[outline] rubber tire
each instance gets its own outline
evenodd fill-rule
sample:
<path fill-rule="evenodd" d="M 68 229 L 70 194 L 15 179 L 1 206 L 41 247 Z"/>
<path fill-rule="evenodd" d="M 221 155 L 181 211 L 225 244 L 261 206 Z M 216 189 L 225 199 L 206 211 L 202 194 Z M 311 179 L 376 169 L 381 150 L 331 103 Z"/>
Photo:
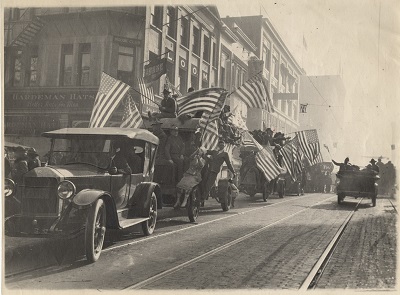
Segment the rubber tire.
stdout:
<path fill-rule="evenodd" d="M 377 197 L 378 196 L 374 195 L 372 197 L 372 206 L 375 207 L 376 205 L 376 201 Z"/>
<path fill-rule="evenodd" d="M 231 206 L 231 202 L 232 196 L 231 197 L 232 192 L 230 187 L 228 187 L 227 190 L 227 194 L 224 199 L 224 202 L 221 201 L 221 207 L 223 211 L 229 211 L 229 210 Z"/>
<path fill-rule="evenodd" d="M 187 206 L 188 213 L 188 217 L 190 221 L 191 222 L 195 222 L 197 219 L 199 213 L 200 207 L 200 202 L 197 195 L 198 193 L 198 187 L 194 187 L 190 194 Z"/>
<path fill-rule="evenodd" d="M 85 251 L 87 260 L 91 263 L 95 262 L 99 259 L 103 246 L 106 228 L 106 207 L 104 202 L 102 199 L 98 199 L 89 209 L 89 211 L 86 223 L 85 234 Z M 95 243 L 96 239 L 98 240 L 96 246 Z M 96 234 L 100 235 L 96 238 Z"/>
<path fill-rule="evenodd" d="M 338 204 L 341 205 L 343 202 L 345 195 L 343 193 L 339 193 L 341 194 L 338 194 L 337 199 Z"/>
<path fill-rule="evenodd" d="M 266 202 L 267 202 L 268 199 L 270 194 L 268 189 L 267 185 L 264 185 L 263 192 L 263 201 Z"/>
<path fill-rule="evenodd" d="M 143 233 L 145 236 L 149 236 L 150 235 L 154 232 L 157 220 L 157 198 L 154 192 L 153 192 L 150 198 L 149 215 L 150 219 L 147 220 L 141 223 L 142 227 Z"/>

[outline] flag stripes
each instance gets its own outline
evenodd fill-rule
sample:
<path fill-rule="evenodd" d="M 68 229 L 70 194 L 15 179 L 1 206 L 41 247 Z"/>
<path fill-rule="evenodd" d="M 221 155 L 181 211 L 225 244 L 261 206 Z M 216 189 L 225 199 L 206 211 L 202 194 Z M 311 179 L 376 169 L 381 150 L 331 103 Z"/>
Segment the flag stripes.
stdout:
<path fill-rule="evenodd" d="M 302 168 L 301 163 L 301 154 L 299 148 L 297 137 L 291 140 L 291 141 L 284 145 L 280 152 L 283 158 L 283 162 L 293 180 L 297 180 L 297 175 L 301 172 Z"/>
<path fill-rule="evenodd" d="M 141 101 L 142 105 L 157 106 L 156 102 L 155 104 L 155 99 L 153 89 L 152 87 L 147 87 L 145 82 L 143 78 L 138 78 L 138 83 L 139 89 L 141 96 Z"/>
<path fill-rule="evenodd" d="M 210 112 L 214 116 L 218 113 L 218 117 L 221 110 L 225 102 L 226 95 L 226 91 L 222 88 L 210 88 L 193 92 L 192 92 L 183 97 L 177 98 L 178 116 L 185 114 L 193 113 L 199 111 L 203 111 Z M 219 108 L 219 114 L 218 110 Z"/>
<path fill-rule="evenodd" d="M 210 122 L 206 125 L 204 124 L 200 124 L 200 125 L 203 130 L 203 134 L 202 139 L 201 146 L 208 150 L 214 150 L 217 148 L 219 137 L 218 129 L 218 125 L 216 121 L 212 121 L 214 122 Z"/>
<path fill-rule="evenodd" d="M 168 89 L 170 90 L 172 94 L 175 94 L 179 96 L 177 97 L 181 97 L 182 95 L 183 94 L 179 91 L 178 87 L 175 87 L 169 80 L 168 76 L 165 76 L 165 83 Z"/>
<path fill-rule="evenodd" d="M 299 142 L 299 146 L 304 155 L 311 165 L 312 165 L 320 153 L 320 146 L 316 129 L 312 129 L 314 130 L 308 130 L 296 132 L 297 137 Z"/>
<path fill-rule="evenodd" d="M 122 122 L 120 127 L 125 128 L 140 128 L 143 123 L 143 120 L 136 106 L 130 93 L 128 92 L 125 99 L 123 103 L 124 105 L 124 113 L 122 118 Z"/>
<path fill-rule="evenodd" d="M 246 104 L 248 108 L 256 108 L 265 109 L 270 112 L 274 111 L 273 105 L 270 97 L 268 91 L 267 85 L 261 73 L 246 81 L 241 87 L 236 90 L 236 93 L 242 101 Z"/>
<path fill-rule="evenodd" d="M 90 119 L 89 128 L 103 127 L 107 122 L 120 102 L 127 92 L 129 90 L 130 86 L 114 78 L 103 72 L 101 76 L 101 80 L 99 89 L 95 99 L 94 105 Z"/>

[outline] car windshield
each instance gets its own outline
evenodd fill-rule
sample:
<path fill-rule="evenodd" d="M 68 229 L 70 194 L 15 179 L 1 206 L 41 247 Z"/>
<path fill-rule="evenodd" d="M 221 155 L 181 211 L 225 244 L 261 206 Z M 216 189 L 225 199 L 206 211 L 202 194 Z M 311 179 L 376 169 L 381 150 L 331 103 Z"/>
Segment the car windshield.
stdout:
<path fill-rule="evenodd" d="M 49 165 L 65 165 L 79 163 L 84 163 L 105 169 L 110 165 L 110 140 L 102 139 L 73 138 L 71 139 L 55 139 L 53 150 L 50 152 Z"/>

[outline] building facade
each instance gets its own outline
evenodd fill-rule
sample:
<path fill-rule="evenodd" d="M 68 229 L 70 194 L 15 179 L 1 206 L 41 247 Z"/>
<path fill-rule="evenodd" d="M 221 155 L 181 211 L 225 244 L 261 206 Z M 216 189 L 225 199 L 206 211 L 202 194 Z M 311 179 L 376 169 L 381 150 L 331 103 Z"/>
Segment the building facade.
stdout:
<path fill-rule="evenodd" d="M 271 127 L 275 130 L 291 131 L 297 127 L 298 100 L 281 99 L 275 95 L 285 93 L 293 95 L 297 93 L 300 69 L 269 22 L 259 17 L 221 19 L 216 7 L 208 6 L 182 6 L 95 7 L 87 8 L 7 8 L 4 15 L 5 65 L 4 132 L 6 140 L 35 147 L 42 156 L 47 151 L 48 143 L 40 136 L 43 132 L 65 127 L 87 127 L 99 85 L 102 71 L 130 85 L 132 95 L 144 117 L 148 111 L 157 111 L 166 77 L 185 95 L 190 86 L 197 90 L 213 86 L 226 88 L 230 94 L 228 103 L 232 108 L 239 108 L 243 117 L 247 121 L 250 130 Z M 266 78 L 277 109 L 276 113 L 268 114 L 256 109 L 247 110 L 245 105 L 235 96 L 234 91 L 255 73 L 254 64 L 263 62 L 262 70 Z M 161 58 L 166 58 L 167 74 L 151 83 L 155 94 L 155 102 L 148 101 L 142 104 L 137 79 L 144 76 L 146 65 Z M 110 120 L 109 125 L 118 126 L 121 121 L 122 111 L 121 106 Z M 256 31 L 253 26 L 256 19 L 259 23 Z"/>
<path fill-rule="evenodd" d="M 299 124 L 298 111 L 299 113 L 299 94 L 298 96 L 300 76 L 305 74 L 304 70 L 300 67 L 284 43 L 268 18 L 264 18 L 261 16 L 247 16 L 243 17 L 229 17 L 222 19 L 230 28 L 234 29 L 239 26 L 257 48 L 255 54 L 257 58 L 253 58 L 249 63 L 249 77 L 262 72 L 268 84 L 268 90 L 272 98 L 275 109 L 275 113 L 269 113 L 264 110 L 258 109 L 249 109 L 247 115 L 248 119 L 247 124 L 250 130 L 258 129 L 263 130 L 268 127 L 275 131 L 287 133 L 291 133 L 298 130 Z"/>

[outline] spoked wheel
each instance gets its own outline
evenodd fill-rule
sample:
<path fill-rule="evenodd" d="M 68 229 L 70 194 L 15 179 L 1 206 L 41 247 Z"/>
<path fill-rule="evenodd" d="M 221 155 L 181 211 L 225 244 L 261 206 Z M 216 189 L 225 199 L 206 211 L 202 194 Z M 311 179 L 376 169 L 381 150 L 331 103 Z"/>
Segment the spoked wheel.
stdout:
<path fill-rule="evenodd" d="M 337 197 L 338 204 L 341 205 L 345 197 L 346 196 L 342 193 L 339 193 Z"/>
<path fill-rule="evenodd" d="M 91 207 L 88 215 L 85 232 L 85 248 L 87 260 L 90 262 L 94 262 L 98 260 L 100 256 L 103 246 L 106 228 L 106 208 L 103 199 L 98 199 Z"/>
<path fill-rule="evenodd" d="M 223 211 L 228 211 L 230 209 L 231 205 L 232 195 L 232 191 L 230 187 L 231 186 L 228 186 L 226 194 L 223 200 L 221 200 L 221 207 Z"/>
<path fill-rule="evenodd" d="M 197 186 L 195 187 L 194 187 L 190 194 L 187 207 L 188 211 L 188 217 L 190 221 L 191 222 L 195 222 L 197 219 L 199 212 L 200 205 L 199 194 L 199 190 Z"/>
<path fill-rule="evenodd" d="M 372 197 L 372 206 L 375 207 L 376 206 L 376 202 L 377 196 L 375 193 Z"/>
<path fill-rule="evenodd" d="M 151 235 L 154 231 L 156 225 L 157 217 L 157 198 L 154 192 L 153 191 L 151 198 L 150 197 L 149 215 L 149 219 L 143 222 L 142 223 L 142 229 L 145 236 L 147 236 Z"/>
<path fill-rule="evenodd" d="M 266 183 L 263 188 L 263 201 L 266 202 L 267 202 L 267 200 L 269 197 L 270 193 L 268 187 L 268 186 Z"/>

